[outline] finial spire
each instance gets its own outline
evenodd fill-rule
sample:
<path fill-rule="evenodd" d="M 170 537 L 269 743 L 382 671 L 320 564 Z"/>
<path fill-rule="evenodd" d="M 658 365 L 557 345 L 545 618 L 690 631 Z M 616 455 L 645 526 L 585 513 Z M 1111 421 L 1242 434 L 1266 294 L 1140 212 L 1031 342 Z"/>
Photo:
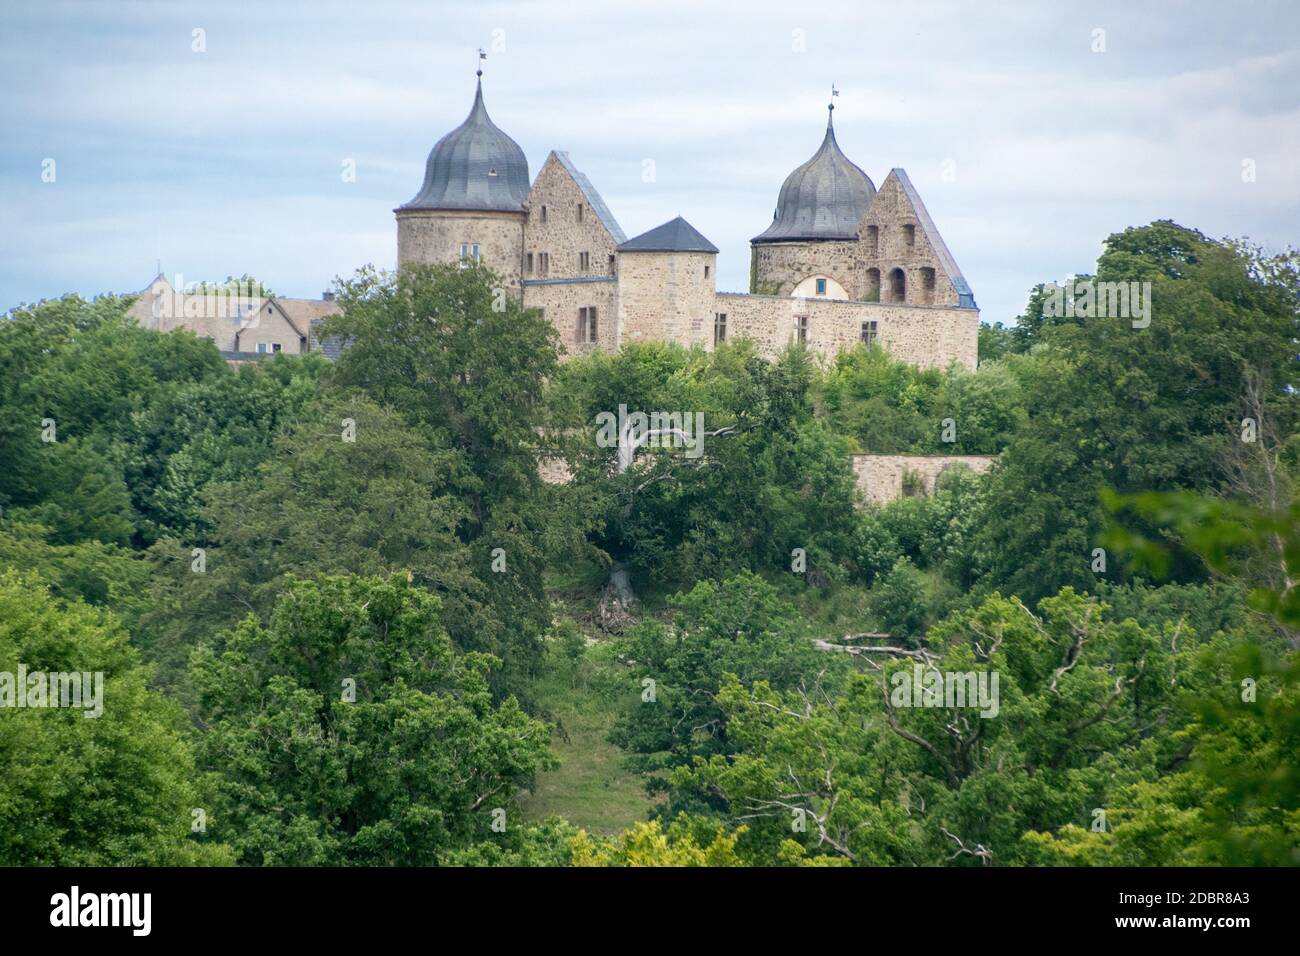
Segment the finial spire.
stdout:
<path fill-rule="evenodd" d="M 834 105 L 833 99 L 840 94 L 836 88 L 834 83 L 832 83 L 831 90 L 831 100 L 828 104 L 828 128 L 830 128 L 832 124 Z"/>
<path fill-rule="evenodd" d="M 486 52 L 482 48 L 478 48 L 478 68 L 476 71 L 476 76 L 481 78 L 482 74 L 483 74 L 482 65 L 487 56 Z"/>

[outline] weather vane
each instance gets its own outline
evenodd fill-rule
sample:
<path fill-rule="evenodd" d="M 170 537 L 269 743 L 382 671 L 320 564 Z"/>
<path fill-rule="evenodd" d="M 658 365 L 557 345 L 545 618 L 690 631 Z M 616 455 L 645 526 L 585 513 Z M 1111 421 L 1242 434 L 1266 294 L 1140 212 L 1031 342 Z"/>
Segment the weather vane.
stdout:
<path fill-rule="evenodd" d="M 482 48 L 478 48 L 478 68 L 476 71 L 476 75 L 480 77 L 482 76 L 482 63 L 487 57 L 486 53 Z"/>

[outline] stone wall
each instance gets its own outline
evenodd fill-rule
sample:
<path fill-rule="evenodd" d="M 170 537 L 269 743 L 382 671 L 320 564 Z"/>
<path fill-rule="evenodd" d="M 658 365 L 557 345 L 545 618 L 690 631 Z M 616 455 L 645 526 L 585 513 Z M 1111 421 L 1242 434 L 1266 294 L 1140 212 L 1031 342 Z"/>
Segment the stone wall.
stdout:
<path fill-rule="evenodd" d="M 700 345 L 706 347 L 712 346 L 714 305 L 716 294 L 716 253 L 643 251 L 619 253 L 618 282 L 620 328 L 619 345 L 640 341 L 674 341 L 686 346 Z"/>
<path fill-rule="evenodd" d="M 899 177 L 892 171 L 874 197 L 859 226 L 860 242 L 857 287 L 865 290 L 874 285 L 874 277 L 868 277 L 870 269 L 878 270 L 880 278 L 880 300 L 890 302 L 893 291 L 888 278 L 895 267 L 902 270 L 906 279 L 905 302 L 918 304 L 957 305 L 959 298 L 943 264 L 925 233 L 920 216 L 903 190 Z M 926 269 L 933 270 L 933 290 L 926 290 L 923 274 Z M 874 226 L 876 230 L 874 243 L 871 230 Z"/>
<path fill-rule="evenodd" d="M 496 272 L 507 284 L 507 288 L 517 295 L 520 287 L 525 213 L 480 211 L 400 210 L 396 212 L 398 232 L 398 265 L 409 262 L 454 264 L 460 261 L 461 243 L 479 244 L 482 264 Z"/>
<path fill-rule="evenodd" d="M 875 505 L 883 504 L 902 496 L 904 476 L 910 472 L 920 479 L 926 494 L 933 494 L 937 477 L 948 468 L 964 466 L 976 473 L 985 473 L 997 459 L 993 456 L 917 456 L 895 455 L 855 455 L 852 462 L 858 487 L 867 503 Z"/>
<path fill-rule="evenodd" d="M 850 299 L 892 302 L 896 291 L 889 279 L 894 269 L 900 269 L 905 277 L 901 300 L 907 304 L 956 306 L 960 300 L 946 267 L 925 231 L 928 214 L 914 207 L 896 170 L 890 172 L 859 223 L 857 240 L 808 241 L 752 244 L 751 293 L 770 295 L 791 295 L 801 281 L 816 275 L 830 276 L 842 285 Z M 932 287 L 927 288 L 926 275 L 932 279 Z"/>
<path fill-rule="evenodd" d="M 525 280 L 523 287 L 523 303 L 525 307 L 542 309 L 545 318 L 552 323 L 567 356 L 587 354 L 598 349 L 611 352 L 617 350 L 618 304 L 617 283 L 612 277 L 596 279 L 556 280 Z M 577 342 L 579 308 L 593 306 L 597 308 L 597 343 L 593 345 Z"/>
<path fill-rule="evenodd" d="M 945 367 L 954 360 L 967 369 L 974 369 L 977 363 L 979 314 L 975 309 L 858 302 L 720 293 L 716 295 L 714 310 L 727 314 L 728 339 L 751 338 L 763 354 L 771 357 L 795 340 L 798 317 L 808 317 L 808 346 L 828 356 L 862 342 L 863 322 L 875 321 L 879 344 L 894 357 L 922 368 Z"/>
<path fill-rule="evenodd" d="M 587 277 L 607 277 L 613 274 L 610 261 L 615 252 L 615 239 L 590 206 L 582 190 L 552 152 L 537 177 L 527 199 L 528 215 L 524 229 L 524 279 Z M 540 253 L 548 254 L 548 272 L 540 272 Z M 588 254 L 587 269 L 580 268 L 580 255 L 583 251 Z M 527 267 L 529 252 L 533 256 L 531 273 Z"/>
<path fill-rule="evenodd" d="M 751 293 L 789 297 L 801 281 L 813 275 L 825 275 L 834 279 L 842 285 L 851 299 L 862 298 L 864 293 L 861 287 L 860 272 L 856 265 L 861 254 L 856 241 L 826 241 L 800 242 L 758 243 L 752 245 L 752 270 Z"/>

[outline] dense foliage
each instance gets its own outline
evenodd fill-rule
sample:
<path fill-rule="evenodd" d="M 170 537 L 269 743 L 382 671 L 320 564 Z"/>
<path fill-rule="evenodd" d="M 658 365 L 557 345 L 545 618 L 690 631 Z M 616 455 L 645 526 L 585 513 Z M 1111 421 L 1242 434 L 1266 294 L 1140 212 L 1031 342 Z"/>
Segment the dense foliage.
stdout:
<path fill-rule="evenodd" d="M 1063 315 L 1040 285 L 1015 325 L 982 327 L 978 369 L 916 369 L 865 347 L 822 360 L 795 346 L 768 361 L 743 339 L 710 351 L 641 343 L 615 353 L 562 358 L 550 323 L 505 295 L 496 276 L 472 266 L 363 270 L 337 290 L 342 310 L 322 331 L 345 344 L 340 360 L 282 355 L 231 369 L 207 340 L 135 327 L 123 298 L 64 299 L 16 309 L 0 325 L 0 705 L 9 673 L 42 671 L 104 674 L 103 715 L 59 707 L 0 707 L 0 863 L 541 866 L 1300 864 L 1300 511 L 1295 486 L 1300 447 L 1296 351 L 1300 259 L 1161 222 L 1111 235 L 1089 281 L 1150 283 L 1149 318 Z M 997 455 L 988 473 L 947 469 L 931 490 L 907 475 L 896 501 L 866 506 L 850 463 L 852 454 Z M 552 785 L 573 764 L 570 793 Z"/>

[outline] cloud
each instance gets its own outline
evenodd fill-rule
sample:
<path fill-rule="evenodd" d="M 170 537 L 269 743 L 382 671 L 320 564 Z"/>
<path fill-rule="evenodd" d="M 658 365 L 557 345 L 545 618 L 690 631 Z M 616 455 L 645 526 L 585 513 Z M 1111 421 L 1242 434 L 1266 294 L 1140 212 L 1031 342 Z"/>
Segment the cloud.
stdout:
<path fill-rule="evenodd" d="M 522 0 L 461 6 L 394 3 L 155 3 L 6 5 L 0 17 L 0 105 L 7 135 L 0 157 L 0 306 L 74 290 L 136 289 L 149 279 L 155 258 L 195 278 L 252 272 L 288 294 L 316 295 L 332 277 L 369 261 L 391 267 L 396 251 L 391 209 L 415 193 L 431 145 L 469 111 L 477 47 L 489 49 L 484 88 L 492 117 L 523 145 L 535 173 L 551 148 L 565 149 L 600 190 L 630 236 L 681 213 L 720 246 L 719 287 L 743 290 L 748 280 L 748 240 L 768 223 L 784 175 L 813 154 L 823 134 L 830 83 L 840 88 L 835 117 L 840 146 L 879 184 L 894 165 L 907 168 L 990 320 L 1014 317 L 1034 282 L 1090 268 L 1107 233 L 1164 216 L 1215 234 L 1247 234 L 1273 245 L 1296 241 L 1300 199 L 1300 27 L 1285 3 L 1261 2 L 1235 8 L 1208 1 L 1145 9 L 1117 0 L 1079 8 L 1027 2 L 974 6 L 956 2 L 895 4 L 754 2 L 624 4 Z M 57 158 L 59 182 L 41 183 L 40 163 Z M 358 182 L 343 184 L 339 164 L 356 160 Z M 205 29 L 206 53 L 191 52 L 195 28 Z M 1091 52 L 1097 28 L 1106 30 L 1106 53 Z M 645 158 L 655 161 L 656 182 L 641 181 Z M 1255 161 L 1256 181 L 1241 181 L 1245 159 Z M 955 163 L 955 182 L 939 176 L 946 159 Z"/>

